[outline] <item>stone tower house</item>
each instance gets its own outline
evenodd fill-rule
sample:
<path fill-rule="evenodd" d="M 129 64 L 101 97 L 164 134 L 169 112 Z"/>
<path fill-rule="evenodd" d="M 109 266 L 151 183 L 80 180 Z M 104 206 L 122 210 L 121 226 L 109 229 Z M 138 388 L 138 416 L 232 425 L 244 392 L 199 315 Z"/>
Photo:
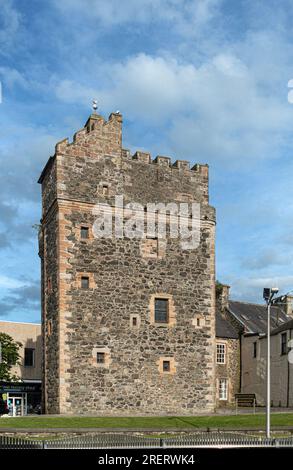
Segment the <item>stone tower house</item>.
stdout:
<path fill-rule="evenodd" d="M 97 114 L 92 114 L 83 128 L 75 134 L 72 143 L 65 139 L 57 144 L 54 156 L 50 158 L 42 173 L 39 181 L 42 185 L 42 216 L 39 245 L 42 268 L 42 322 L 44 347 L 43 398 L 45 413 L 92 413 L 108 415 L 161 414 L 191 414 L 195 412 L 213 410 L 215 401 L 215 273 L 214 266 L 215 212 L 208 202 L 208 166 L 196 164 L 191 170 L 188 162 L 179 160 L 172 164 L 169 157 L 159 156 L 152 161 L 150 154 L 138 151 L 132 156 L 122 146 L 122 115 L 113 112 L 107 121 Z M 145 236 L 141 238 L 96 238 L 92 230 L 96 217 L 93 209 L 97 203 L 113 207 L 116 195 L 123 195 L 124 203 L 135 202 L 145 207 L 149 203 L 200 202 L 200 245 L 192 250 L 182 248 L 179 238 Z M 140 215 L 144 221 L 145 210 Z"/>

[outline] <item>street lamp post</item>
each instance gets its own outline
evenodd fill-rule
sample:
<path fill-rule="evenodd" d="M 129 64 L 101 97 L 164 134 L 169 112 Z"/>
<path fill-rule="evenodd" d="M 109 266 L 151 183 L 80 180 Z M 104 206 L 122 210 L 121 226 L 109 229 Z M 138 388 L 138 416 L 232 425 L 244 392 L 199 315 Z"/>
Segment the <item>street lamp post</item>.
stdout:
<path fill-rule="evenodd" d="M 271 302 L 268 302 L 267 305 L 267 393 L 266 414 L 266 434 L 267 438 L 270 438 L 270 415 L 271 409 L 270 411 L 271 405 L 271 387 L 270 366 L 270 314 Z"/>
<path fill-rule="evenodd" d="M 270 310 L 272 303 L 273 296 L 278 293 L 279 289 L 277 288 L 264 288 L 263 293 L 263 297 L 267 304 L 267 390 L 266 413 L 266 438 L 270 438 L 271 429 L 270 422 L 271 400 L 271 394 L 270 359 Z"/>

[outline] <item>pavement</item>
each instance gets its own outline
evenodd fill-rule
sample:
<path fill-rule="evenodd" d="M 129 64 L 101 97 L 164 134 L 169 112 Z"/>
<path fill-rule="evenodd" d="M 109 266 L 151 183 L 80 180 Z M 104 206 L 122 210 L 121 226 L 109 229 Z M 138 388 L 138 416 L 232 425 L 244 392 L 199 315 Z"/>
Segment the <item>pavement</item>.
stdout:
<path fill-rule="evenodd" d="M 216 410 L 216 412 L 212 414 L 208 415 L 210 416 L 225 415 L 236 415 L 236 412 L 234 406 L 233 408 L 225 409 L 226 408 Z M 271 412 L 272 414 L 277 413 L 282 413 L 286 414 L 289 413 L 293 413 L 293 408 L 276 407 L 272 407 Z M 253 414 L 253 408 L 247 407 L 249 408 L 238 408 L 238 415 L 247 414 Z M 264 407 L 256 407 L 255 411 L 257 415 L 258 414 L 265 414 L 266 412 L 266 407 L 262 406 Z"/>

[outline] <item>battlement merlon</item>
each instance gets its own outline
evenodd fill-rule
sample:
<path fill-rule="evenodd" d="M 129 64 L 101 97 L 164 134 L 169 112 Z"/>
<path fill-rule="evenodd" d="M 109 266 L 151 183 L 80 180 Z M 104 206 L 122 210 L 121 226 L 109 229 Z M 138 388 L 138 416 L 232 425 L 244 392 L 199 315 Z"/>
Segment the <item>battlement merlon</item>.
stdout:
<path fill-rule="evenodd" d="M 109 153 L 115 155 L 120 155 L 122 148 L 122 115 L 119 113 L 111 113 L 107 121 L 101 115 L 95 114 L 91 114 L 87 120 L 84 127 L 75 133 L 73 137 L 73 142 L 70 143 L 68 139 L 65 139 L 57 143 L 55 147 L 55 154 L 62 153 L 67 153 L 71 151 L 70 147 L 76 145 L 81 146 L 85 145 L 90 147 L 89 150 L 93 149 L 93 155 L 98 154 Z"/>
<path fill-rule="evenodd" d="M 91 114 L 87 120 L 84 127 L 76 132 L 73 137 L 73 141 L 69 142 L 69 138 L 65 138 L 55 144 L 55 154 L 49 158 L 39 178 L 38 183 L 42 184 L 47 172 L 51 170 L 53 160 L 55 159 L 57 155 L 67 155 L 74 156 L 75 154 L 73 148 L 76 146 L 81 147 L 85 156 L 95 157 L 96 156 L 103 156 L 106 154 L 121 156 L 122 152 L 122 115 L 119 113 L 111 113 L 107 121 L 101 115 L 95 114 Z M 80 155 L 80 148 L 77 153 Z"/>
<path fill-rule="evenodd" d="M 176 160 L 173 164 L 171 157 L 158 155 L 153 161 L 151 155 L 151 154 L 147 152 L 137 151 L 131 157 L 130 151 L 126 149 L 122 149 L 122 156 L 127 158 L 131 158 L 140 162 L 148 164 L 151 163 L 157 165 L 161 167 L 178 169 L 183 170 L 189 170 L 197 172 L 202 174 L 208 178 L 208 174 L 209 168 L 208 164 L 196 164 L 190 168 L 190 162 L 186 160 Z"/>

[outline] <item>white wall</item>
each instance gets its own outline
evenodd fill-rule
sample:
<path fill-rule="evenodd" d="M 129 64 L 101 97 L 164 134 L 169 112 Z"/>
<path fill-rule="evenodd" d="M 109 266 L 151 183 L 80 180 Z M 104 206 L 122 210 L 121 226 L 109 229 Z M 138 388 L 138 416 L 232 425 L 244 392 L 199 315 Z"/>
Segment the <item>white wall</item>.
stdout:
<path fill-rule="evenodd" d="M 266 401 L 266 367 L 267 345 L 267 339 L 256 336 L 242 336 L 242 393 L 255 393 L 257 398 L 258 405 L 265 405 Z M 273 406 L 288 407 L 288 368 L 290 373 L 289 384 L 289 406 L 293 407 L 293 365 L 288 363 L 288 355 L 281 355 L 281 333 L 271 336 L 271 399 Z M 253 357 L 253 341 L 257 341 L 258 352 L 256 358 Z M 287 330 L 287 338 L 290 339 L 290 332 Z"/>

